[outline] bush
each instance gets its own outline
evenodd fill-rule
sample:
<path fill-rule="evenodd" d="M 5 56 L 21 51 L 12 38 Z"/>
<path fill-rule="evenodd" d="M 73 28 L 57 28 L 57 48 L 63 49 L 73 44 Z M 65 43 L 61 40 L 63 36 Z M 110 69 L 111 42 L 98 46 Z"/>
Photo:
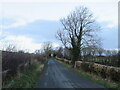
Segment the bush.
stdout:
<path fill-rule="evenodd" d="M 111 66 L 107 66 L 99 64 L 87 62 L 77 61 L 75 62 L 76 64 L 76 68 L 83 70 L 83 71 L 93 73 L 93 74 L 101 76 L 103 78 L 104 78 L 114 81 L 120 81 L 120 68 L 118 68 Z"/>
<path fill-rule="evenodd" d="M 109 80 L 116 81 L 118 81 L 119 83 L 120 79 L 120 68 L 115 67 L 111 66 L 108 66 L 99 64 L 87 62 L 83 61 L 85 62 L 81 61 L 76 61 L 75 64 L 75 68 L 78 68 L 80 71 L 80 69 L 86 72 L 89 72 L 94 74 L 100 76 L 105 79 L 105 78 Z M 58 58 L 58 60 L 60 60 L 66 63 L 69 63 L 69 60 L 63 59 Z"/>
<path fill-rule="evenodd" d="M 93 63 L 90 63 L 89 66 L 89 72 L 91 73 L 95 72 L 94 71 Z"/>
<path fill-rule="evenodd" d="M 32 54 L 21 52 L 12 52 L 2 51 L 2 72 L 9 71 L 5 73 L 4 73 L 2 77 L 3 77 L 3 81 L 4 81 L 16 75 L 18 72 L 23 70 L 27 67 L 35 62 L 39 61 L 42 62 L 45 60 L 43 55 L 37 54 Z"/>
<path fill-rule="evenodd" d="M 100 67 L 100 75 L 102 78 L 106 78 L 106 75 L 107 67 L 103 65 Z"/>
<path fill-rule="evenodd" d="M 82 63 L 82 61 L 76 61 L 75 63 L 75 67 L 79 69 Z"/>
<path fill-rule="evenodd" d="M 82 67 L 80 68 L 86 72 L 89 72 L 90 71 L 89 64 L 90 63 L 87 63 L 83 62 L 80 67 Z"/>
<path fill-rule="evenodd" d="M 109 78 L 110 79 L 114 81 L 120 81 L 120 68 L 110 67 L 108 67 L 107 72 L 107 74 Z"/>

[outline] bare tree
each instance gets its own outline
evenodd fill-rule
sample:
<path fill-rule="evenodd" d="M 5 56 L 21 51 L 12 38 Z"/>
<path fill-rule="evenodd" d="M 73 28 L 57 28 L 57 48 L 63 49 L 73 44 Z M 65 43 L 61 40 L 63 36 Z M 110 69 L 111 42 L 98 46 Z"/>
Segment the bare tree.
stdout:
<path fill-rule="evenodd" d="M 69 50 L 65 48 L 63 48 L 63 54 L 64 58 L 65 58 L 70 60 L 71 58 L 71 54 Z"/>
<path fill-rule="evenodd" d="M 47 55 L 47 57 L 51 54 L 52 50 L 52 43 L 50 42 L 44 42 L 43 46 L 43 50 L 46 55 Z"/>
<path fill-rule="evenodd" d="M 76 8 L 76 10 L 71 13 L 71 14 L 64 18 L 60 20 L 63 27 L 61 31 L 60 29 L 57 33 L 57 38 L 62 42 L 65 47 L 66 48 L 67 48 L 71 51 L 72 55 L 72 62 L 74 66 L 75 61 L 79 59 L 78 58 L 79 56 L 81 60 L 81 52 L 82 48 L 83 48 L 90 45 L 97 44 L 97 43 L 94 37 L 98 37 L 94 35 L 96 35 L 95 31 L 99 31 L 100 29 L 95 21 L 95 18 L 94 20 L 92 13 L 87 9 L 89 8 L 83 7 L 79 7 L 81 8 Z"/>
<path fill-rule="evenodd" d="M 41 52 L 41 50 L 37 49 L 39 50 L 35 50 L 35 54 L 40 54 Z"/>
<path fill-rule="evenodd" d="M 100 48 L 98 48 L 97 51 L 100 57 L 101 55 L 102 57 L 102 55 L 104 51 L 104 49 Z"/>
<path fill-rule="evenodd" d="M 112 56 L 112 54 L 111 50 L 107 49 L 109 50 L 104 50 L 104 52 L 106 55 L 107 56 Z"/>
<path fill-rule="evenodd" d="M 63 52 L 62 54 L 63 50 L 63 47 L 59 47 L 57 51 L 56 49 L 56 54 L 59 58 L 63 58 Z"/>
<path fill-rule="evenodd" d="M 18 51 L 17 50 L 15 45 L 11 44 L 10 44 L 6 47 L 5 51 L 14 52 Z"/>
<path fill-rule="evenodd" d="M 118 55 L 118 51 L 116 50 L 111 50 L 111 54 L 114 55 Z"/>

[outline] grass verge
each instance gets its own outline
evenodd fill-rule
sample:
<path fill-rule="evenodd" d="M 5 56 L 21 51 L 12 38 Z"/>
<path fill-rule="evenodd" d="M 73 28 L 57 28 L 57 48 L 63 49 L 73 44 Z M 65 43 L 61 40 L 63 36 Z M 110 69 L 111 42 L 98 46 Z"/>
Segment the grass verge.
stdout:
<path fill-rule="evenodd" d="M 111 81 L 107 81 L 102 78 L 89 73 L 82 71 L 79 70 L 75 68 L 72 68 L 72 66 L 61 61 L 57 60 L 59 62 L 65 66 L 65 67 L 69 68 L 73 71 L 80 75 L 81 76 L 89 80 L 101 85 L 107 88 L 113 88 L 117 90 L 120 90 L 120 83 L 113 82 Z"/>
<path fill-rule="evenodd" d="M 44 63 L 37 62 L 39 63 L 35 63 L 31 65 L 23 71 L 19 73 L 18 74 L 17 76 L 13 78 L 5 88 L 34 88 L 36 84 L 38 79 L 39 79 L 42 72 L 44 68 L 44 66 L 46 62 Z"/>

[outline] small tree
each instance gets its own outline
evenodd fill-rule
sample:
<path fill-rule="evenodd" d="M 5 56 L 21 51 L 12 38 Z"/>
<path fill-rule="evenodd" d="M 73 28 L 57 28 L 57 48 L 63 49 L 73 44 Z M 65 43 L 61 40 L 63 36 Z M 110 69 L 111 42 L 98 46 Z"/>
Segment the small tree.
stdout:
<path fill-rule="evenodd" d="M 63 58 L 63 52 L 62 54 L 63 50 L 63 49 L 64 48 L 60 47 L 56 50 L 56 53 L 57 57 L 62 58 Z"/>
<path fill-rule="evenodd" d="M 41 50 L 35 50 L 35 54 L 40 54 L 41 52 Z"/>
<path fill-rule="evenodd" d="M 17 50 L 15 45 L 11 44 L 9 44 L 5 49 L 5 51 L 12 52 L 16 52 Z"/>
<path fill-rule="evenodd" d="M 104 51 L 104 49 L 100 48 L 98 48 L 97 51 L 100 57 L 101 55 L 102 57 L 102 55 Z"/>
<path fill-rule="evenodd" d="M 51 53 L 53 49 L 52 48 L 52 43 L 50 42 L 44 42 L 43 46 L 43 50 L 46 55 L 47 59 L 48 57 Z"/>
<path fill-rule="evenodd" d="M 111 50 L 104 50 L 104 51 L 106 55 L 107 56 L 111 56 L 112 54 Z"/>

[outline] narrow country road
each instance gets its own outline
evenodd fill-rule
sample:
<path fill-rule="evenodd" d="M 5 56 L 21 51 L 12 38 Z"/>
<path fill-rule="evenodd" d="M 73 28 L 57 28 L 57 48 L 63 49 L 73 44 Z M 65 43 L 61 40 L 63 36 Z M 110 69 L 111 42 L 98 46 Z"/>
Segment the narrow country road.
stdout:
<path fill-rule="evenodd" d="M 90 81 L 85 79 L 85 78 L 79 76 L 78 74 L 67 68 L 63 65 L 57 61 L 51 58 L 52 59 L 49 59 L 46 67 L 37 85 L 37 88 L 104 88 L 103 86 L 96 84 Z"/>

